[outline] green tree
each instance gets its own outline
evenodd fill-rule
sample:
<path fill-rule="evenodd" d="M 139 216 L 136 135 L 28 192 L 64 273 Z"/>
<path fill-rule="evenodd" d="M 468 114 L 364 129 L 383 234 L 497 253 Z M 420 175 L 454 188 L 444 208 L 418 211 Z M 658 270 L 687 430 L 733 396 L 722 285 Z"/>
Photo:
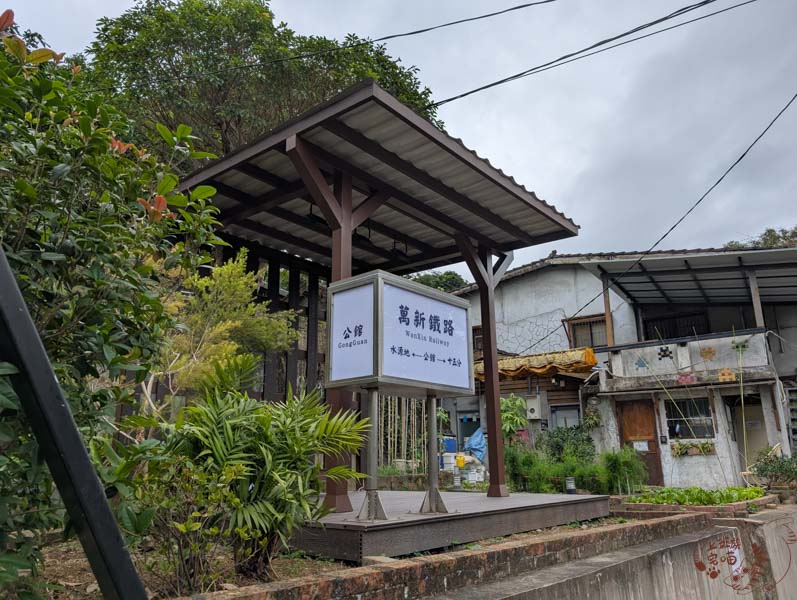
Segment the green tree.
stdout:
<path fill-rule="evenodd" d="M 768 228 L 762 233 L 747 240 L 729 242 L 724 246 L 729 249 L 734 249 L 757 248 L 761 249 L 772 248 L 788 248 L 797 247 L 797 226 L 790 228 Z"/>
<path fill-rule="evenodd" d="M 176 291 L 165 298 L 166 309 L 173 314 L 178 325 L 171 330 L 160 347 L 158 358 L 140 388 L 151 412 L 161 412 L 167 405 L 156 405 L 153 396 L 153 389 L 156 382 L 167 387 L 170 396 L 180 395 L 184 390 L 196 390 L 199 382 L 211 372 L 214 363 L 223 362 L 239 354 L 261 355 L 267 351 L 286 351 L 299 335 L 294 327 L 295 316 L 292 311 L 269 312 L 267 303 L 253 301 L 261 274 L 246 270 L 247 249 L 241 249 L 234 259 L 212 269 L 207 276 L 196 274 L 170 287 Z"/>
<path fill-rule="evenodd" d="M 431 91 L 419 83 L 416 67 L 402 67 L 381 45 L 367 44 L 337 52 L 341 47 L 364 41 L 351 35 L 342 42 L 321 37 L 298 35 L 283 23 L 276 23 L 266 0 L 142 0 L 117 18 L 103 18 L 98 21 L 96 40 L 87 48 L 92 86 L 110 88 L 119 93 L 122 105 L 143 127 L 142 135 L 154 137 L 154 123 L 162 122 L 171 127 L 187 122 L 216 153 L 226 153 L 369 76 L 425 117 L 435 119 L 435 110 L 429 107 Z M 300 60 L 289 60 L 297 54 L 311 54 Z"/>
<path fill-rule="evenodd" d="M 437 271 L 411 276 L 412 280 L 445 292 L 451 292 L 461 288 L 467 285 L 467 281 L 460 275 L 454 271 L 449 270 L 444 272 Z"/>
<path fill-rule="evenodd" d="M 214 209 L 206 203 L 216 190 L 207 186 L 196 188 L 189 197 L 174 190 L 178 180 L 170 166 L 185 156 L 194 156 L 190 127 L 161 128 L 169 162 L 161 163 L 144 148 L 129 144 L 130 122 L 104 97 L 78 90 L 79 69 L 62 66 L 61 56 L 46 48 L 31 50 L 17 34 L 11 10 L 0 15 L 0 123 L 0 243 L 7 255 L 29 309 L 82 433 L 88 438 L 103 427 L 113 404 L 125 400 L 130 387 L 121 383 L 126 372 L 142 376 L 158 353 L 159 341 L 174 321 L 159 298 L 161 272 L 153 264 L 154 257 L 167 269 L 187 275 L 209 260 L 208 246 L 216 243 Z M 60 523 L 57 496 L 7 376 L 16 367 L 0 362 L 0 584 L 12 593 L 23 594 L 19 576 L 20 569 L 39 569 L 41 535 Z"/>

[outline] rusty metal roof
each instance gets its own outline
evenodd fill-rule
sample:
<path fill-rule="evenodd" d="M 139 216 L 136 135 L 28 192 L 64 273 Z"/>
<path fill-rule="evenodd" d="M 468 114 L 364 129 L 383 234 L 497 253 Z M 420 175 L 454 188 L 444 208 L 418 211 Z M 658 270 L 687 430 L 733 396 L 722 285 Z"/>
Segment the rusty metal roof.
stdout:
<path fill-rule="evenodd" d="M 355 272 L 378 268 L 402 274 L 463 261 L 452 236 L 459 232 L 499 253 L 577 235 L 578 225 L 467 147 L 406 107 L 370 79 L 347 90 L 331 100 L 273 130 L 261 138 L 213 162 L 183 179 L 182 190 L 202 184 L 215 185 L 218 193 L 213 202 L 220 208 L 224 233 L 254 246 L 280 251 L 326 266 L 331 262 L 331 240 L 329 228 L 284 151 L 287 138 L 298 135 L 310 149 L 330 182 L 336 169 L 352 172 L 354 183 L 353 203 L 355 207 L 376 191 L 385 191 L 390 198 L 356 230 L 353 239 L 353 267 Z"/>

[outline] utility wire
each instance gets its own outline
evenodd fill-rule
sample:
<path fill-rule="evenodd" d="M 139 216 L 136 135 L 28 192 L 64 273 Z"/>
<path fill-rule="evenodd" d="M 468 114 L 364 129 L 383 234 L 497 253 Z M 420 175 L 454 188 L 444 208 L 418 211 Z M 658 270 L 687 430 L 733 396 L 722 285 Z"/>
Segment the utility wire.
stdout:
<path fill-rule="evenodd" d="M 574 313 L 569 319 L 576 317 L 592 303 L 599 298 L 621 279 L 633 269 L 685 220 L 746 156 L 752 149 L 766 134 L 797 99 L 797 92 L 791 98 L 741 154 L 723 173 L 681 217 L 645 251 L 624 271 L 616 277 L 611 277 L 606 286 L 602 286 L 601 290 Z M 525 354 L 540 344 L 564 326 L 564 322 L 551 330 L 544 336 L 517 354 Z"/>
<path fill-rule="evenodd" d="M 670 14 L 593 44 L 583 49 L 568 53 L 558 58 L 495 81 L 445 99 L 429 104 L 425 108 L 436 108 L 442 105 L 512 81 L 545 71 L 637 41 L 674 29 L 750 4 L 759 0 L 750 0 L 716 11 L 640 36 L 596 50 L 595 49 L 648 28 L 667 21 L 703 7 L 717 0 L 704 0 L 698 3 L 684 7 Z"/>
<path fill-rule="evenodd" d="M 413 36 L 461 24 L 490 18 L 536 6 L 555 2 L 558 0 L 540 0 L 516 5 L 502 10 L 448 22 L 437 25 L 401 33 L 387 35 L 379 38 L 370 39 L 316 51 L 298 54 L 267 61 L 261 61 L 249 64 L 230 67 L 214 71 L 208 71 L 201 73 L 201 77 L 213 76 L 232 71 L 262 67 L 280 63 L 311 58 L 331 53 L 338 52 L 395 39 Z M 98 91 L 115 89 L 114 85 L 101 88 L 96 88 L 88 91 Z M 170 81 L 173 77 L 154 78 L 152 81 Z"/>

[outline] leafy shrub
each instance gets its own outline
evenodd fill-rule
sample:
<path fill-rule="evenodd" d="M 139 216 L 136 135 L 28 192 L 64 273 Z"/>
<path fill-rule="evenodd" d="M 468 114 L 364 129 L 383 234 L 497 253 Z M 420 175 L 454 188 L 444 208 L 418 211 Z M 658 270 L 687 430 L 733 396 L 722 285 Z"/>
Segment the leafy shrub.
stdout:
<path fill-rule="evenodd" d="M 674 504 L 681 505 L 716 505 L 753 500 L 761 497 L 766 493 L 762 487 L 731 487 L 715 490 L 707 490 L 699 487 L 679 488 L 669 487 L 646 491 L 642 494 L 629 497 L 626 501 L 632 503 Z"/>
<path fill-rule="evenodd" d="M 507 397 L 500 398 L 500 410 L 502 422 L 502 433 L 505 439 L 509 439 L 516 435 L 518 431 L 527 427 L 528 423 L 526 415 L 526 403 L 525 399 L 512 393 Z"/>
<path fill-rule="evenodd" d="M 79 90 L 80 70 L 63 65 L 62 56 L 47 48 L 29 49 L 30 44 L 44 45 L 39 36 L 27 34 L 19 38 L 12 11 L 0 14 L 0 183 L 0 241 L 77 422 L 86 438 L 108 425 L 104 421 L 111 404 L 128 399 L 128 390 L 119 380 L 125 373 L 143 374 L 154 357 L 163 334 L 175 323 L 158 296 L 159 272 L 147 262 L 155 256 L 167 267 L 189 275 L 209 259 L 207 245 L 217 242 L 213 229 L 216 211 L 207 200 L 216 190 L 202 185 L 188 195 L 176 191 L 177 177 L 171 170 L 173 157 L 202 157 L 194 151 L 191 130 L 183 125 L 173 132 L 162 128 L 169 141 L 165 164 L 145 149 L 128 143 L 133 125 L 105 97 Z M 63 511 L 48 471 L 43 465 L 39 450 L 7 378 L 13 366 L 0 366 L 0 583 L 8 597 L 23 596 L 30 586 L 18 576 L 24 570 L 36 575 L 41 563 L 39 548 L 42 533 L 60 525 Z"/>
<path fill-rule="evenodd" d="M 769 486 L 794 486 L 797 482 L 797 456 L 776 456 L 767 449 L 761 452 L 757 461 L 750 469 L 756 476 L 766 478 Z"/>
<path fill-rule="evenodd" d="M 508 479 L 512 488 L 517 491 L 523 491 L 539 493 L 556 493 L 565 491 L 565 478 L 574 476 L 577 488 L 589 490 L 594 493 L 608 493 L 606 469 L 598 462 L 583 462 L 571 456 L 560 461 L 556 461 L 541 453 L 532 450 L 522 442 L 515 442 L 505 446 L 505 463 Z"/>
<path fill-rule="evenodd" d="M 621 493 L 622 489 L 634 488 L 644 484 L 647 480 L 648 475 L 646 465 L 632 446 L 625 446 L 619 450 L 603 453 L 600 457 L 600 462 L 605 470 L 608 493 Z"/>
<path fill-rule="evenodd" d="M 321 399 L 320 390 L 293 394 L 289 389 L 286 402 L 263 403 L 224 386 L 244 381 L 245 360 L 239 360 L 230 376 L 220 365 L 204 385 L 205 397 L 184 409 L 175 423 L 137 416 L 128 420 L 133 426 L 157 427 L 159 436 L 124 448 L 107 440 L 92 445 L 93 454 L 110 495 L 116 495 L 114 505 L 127 534 L 142 542 L 148 540 L 154 551 L 145 555 L 145 567 L 161 576 L 165 592 L 181 594 L 201 592 L 216 586 L 221 575 L 213 569 L 212 554 L 221 544 L 231 549 L 237 571 L 264 580 L 273 578 L 271 559 L 280 544 L 287 546 L 295 529 L 328 513 L 319 502 L 323 481 L 320 463 L 315 458 L 320 454 L 337 456 L 358 450 L 369 425 L 350 410 L 333 415 Z M 359 476 L 346 466 L 337 466 L 323 473 L 329 479 L 344 480 Z"/>
<path fill-rule="evenodd" d="M 593 462 L 596 452 L 594 442 L 586 429 L 580 426 L 560 427 L 547 430 L 540 435 L 537 442 L 538 447 L 550 458 L 555 461 L 563 461 L 567 456 L 583 462 Z"/>

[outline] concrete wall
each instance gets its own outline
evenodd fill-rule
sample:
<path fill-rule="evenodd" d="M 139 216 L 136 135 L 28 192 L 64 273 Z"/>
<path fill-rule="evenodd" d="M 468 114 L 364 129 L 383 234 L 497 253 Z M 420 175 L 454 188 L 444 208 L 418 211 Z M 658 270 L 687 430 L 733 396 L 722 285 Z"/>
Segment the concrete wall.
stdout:
<path fill-rule="evenodd" d="M 781 379 L 786 380 L 797 380 L 797 305 L 783 305 L 775 306 L 769 305 L 764 307 L 765 319 L 768 329 L 784 339 L 770 335 L 769 342 L 773 361 Z M 797 387 L 797 381 L 793 384 Z"/>
<path fill-rule="evenodd" d="M 714 441 L 716 454 L 673 457 L 669 443 L 660 446 L 660 453 L 665 486 L 684 487 L 697 486 L 707 489 L 715 489 L 744 484 L 739 474 L 741 470 L 737 445 L 732 436 L 732 426 L 722 398 L 718 391 L 704 388 L 690 392 L 694 398 L 708 396 L 716 425 Z M 667 435 L 666 413 L 664 404 L 665 394 L 656 394 L 658 428 L 661 435 Z M 691 397 L 685 392 L 673 391 L 669 393 L 676 399 Z"/>
<path fill-rule="evenodd" d="M 495 292 L 496 325 L 498 346 L 501 350 L 518 353 L 538 353 L 568 349 L 570 345 L 565 331 L 561 326 L 562 320 L 573 314 L 586 302 L 602 290 L 601 281 L 579 265 L 565 265 L 552 266 L 501 282 Z M 632 308 L 613 291 L 610 294 L 616 344 L 637 342 L 635 320 Z M 479 294 L 475 291 L 463 296 L 472 302 L 473 325 L 481 325 Z M 602 315 L 604 308 L 601 296 L 581 312 L 579 316 Z M 549 337 L 527 352 L 529 346 L 553 332 Z"/>

